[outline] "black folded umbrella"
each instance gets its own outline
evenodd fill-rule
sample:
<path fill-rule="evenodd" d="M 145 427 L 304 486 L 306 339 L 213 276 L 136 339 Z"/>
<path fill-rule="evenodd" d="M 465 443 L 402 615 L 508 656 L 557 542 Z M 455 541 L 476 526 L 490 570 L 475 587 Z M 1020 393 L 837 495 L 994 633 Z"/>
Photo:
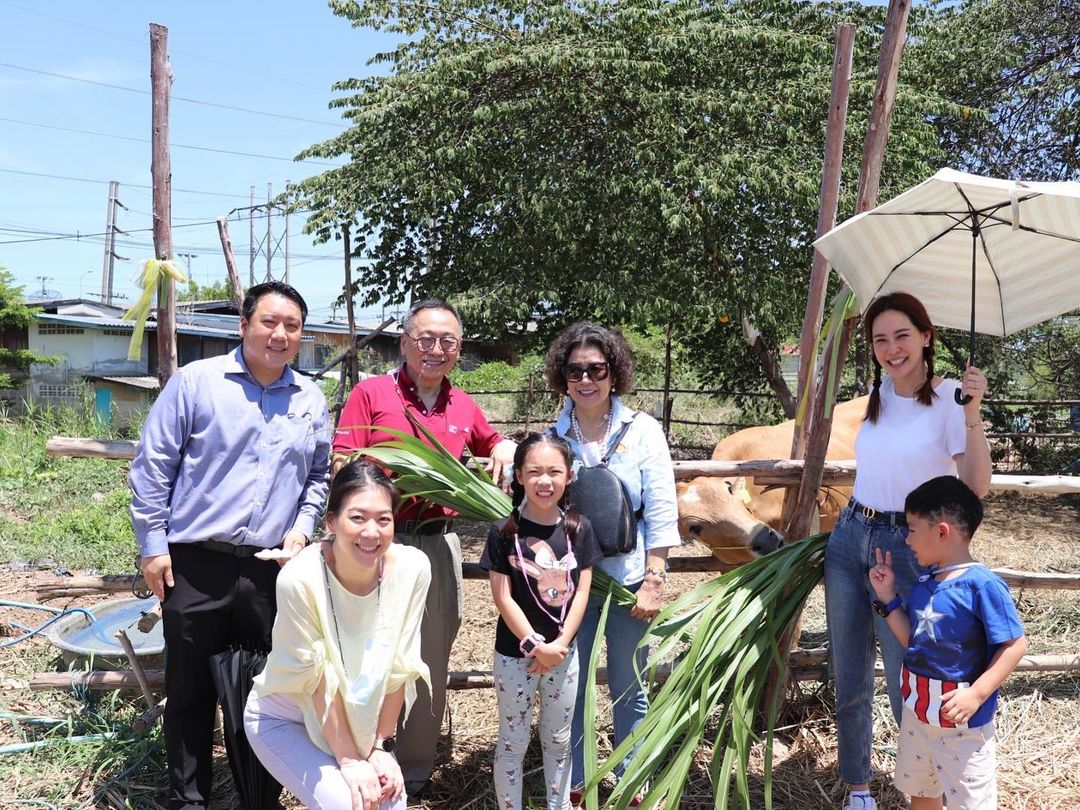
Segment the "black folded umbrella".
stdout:
<path fill-rule="evenodd" d="M 225 744 L 236 791 L 242 807 L 246 810 L 281 810 L 279 799 L 282 786 L 266 769 L 251 748 L 244 731 L 243 718 L 244 710 L 254 677 L 262 671 L 266 660 L 266 653 L 245 649 L 230 649 L 211 657 L 210 662 L 211 670 L 222 711 Z"/>

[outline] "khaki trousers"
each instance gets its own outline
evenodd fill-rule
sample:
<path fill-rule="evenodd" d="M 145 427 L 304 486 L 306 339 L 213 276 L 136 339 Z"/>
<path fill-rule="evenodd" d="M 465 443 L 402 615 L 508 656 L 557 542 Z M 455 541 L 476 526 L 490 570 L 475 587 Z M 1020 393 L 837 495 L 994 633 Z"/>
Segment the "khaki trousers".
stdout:
<path fill-rule="evenodd" d="M 462 557 L 459 539 L 455 532 L 442 535 L 395 535 L 395 542 L 420 549 L 429 558 L 432 575 L 421 626 L 421 654 L 430 671 L 432 689 L 430 693 L 422 681 L 417 681 L 417 696 L 406 723 L 399 725 L 396 753 L 406 785 L 422 783 L 430 779 L 434 766 L 436 747 L 441 731 L 446 704 L 446 686 L 451 648 L 461 625 L 463 609 L 462 586 Z"/>

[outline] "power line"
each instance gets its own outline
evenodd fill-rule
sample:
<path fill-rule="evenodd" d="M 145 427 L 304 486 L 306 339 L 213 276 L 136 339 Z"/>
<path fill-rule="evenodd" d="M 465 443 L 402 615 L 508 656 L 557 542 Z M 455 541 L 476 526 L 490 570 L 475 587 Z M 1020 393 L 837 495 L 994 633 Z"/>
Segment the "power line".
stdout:
<path fill-rule="evenodd" d="M 106 185 L 111 181 L 87 178 L 3 168 L 0 168 L 0 172 L 28 176 L 67 181 Z M 234 194 L 210 191 L 186 189 L 173 187 L 172 192 L 248 200 L 250 195 Z M 121 181 L 120 185 L 130 188 L 152 190 L 152 186 L 143 184 L 134 184 Z"/>
<path fill-rule="evenodd" d="M 181 55 L 204 62 L 230 68 L 277 81 L 287 83 L 306 88 L 324 91 L 326 88 L 292 79 L 258 71 L 246 66 L 234 64 L 199 55 L 188 51 L 170 48 L 170 54 Z M 0 4 L 98 33 L 144 45 L 149 36 L 137 37 L 106 30 L 23 6 L 4 0 L 0 0 Z"/>
<path fill-rule="evenodd" d="M 281 119 L 334 127 L 345 129 L 348 125 L 341 122 L 331 122 L 229 105 L 181 96 L 170 95 L 170 101 L 178 101 L 215 108 Z M 0 67 L 77 82 L 143 95 L 151 95 L 151 91 L 94 80 L 27 67 L 5 62 L 0 62 Z"/>
<path fill-rule="evenodd" d="M 0 121 L 21 125 L 93 136 L 138 143 L 153 143 L 150 139 L 140 138 L 115 134 L 85 130 L 4 117 L 0 117 Z M 306 159 L 297 161 L 292 158 L 281 157 L 201 146 L 173 143 L 169 143 L 170 147 L 223 154 L 235 156 L 241 156 L 294 163 L 306 163 L 339 168 L 339 164 L 316 160 Z"/>

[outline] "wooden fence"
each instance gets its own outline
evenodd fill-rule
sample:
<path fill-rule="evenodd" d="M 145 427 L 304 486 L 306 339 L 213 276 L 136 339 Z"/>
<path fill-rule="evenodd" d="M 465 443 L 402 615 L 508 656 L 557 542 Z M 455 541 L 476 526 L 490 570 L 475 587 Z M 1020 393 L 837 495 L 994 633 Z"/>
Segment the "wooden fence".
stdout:
<path fill-rule="evenodd" d="M 750 476 L 759 484 L 797 485 L 801 476 L 802 460 L 756 460 L 735 462 L 713 461 L 678 461 L 673 464 L 676 479 L 683 480 L 699 476 Z M 30 683 L 31 689 L 99 689 L 138 688 L 136 674 L 128 669 L 111 672 L 46 673 L 35 676 Z M 130 441 L 106 441 L 56 436 L 47 441 L 46 451 L 49 455 L 122 459 L 134 458 L 135 443 Z M 1080 494 L 1080 476 L 1031 476 L 994 474 L 991 483 L 991 490 L 1048 494 Z M 1001 568 L 993 570 L 1013 588 L 1080 590 L 1080 574 L 1027 572 Z M 827 677 L 827 649 L 819 648 L 810 650 L 792 650 L 790 662 L 791 677 L 796 680 L 821 680 Z M 1022 660 L 1016 671 L 1080 671 L 1080 653 L 1065 655 L 1029 655 Z M 723 572 L 733 568 L 711 556 L 674 556 L 668 561 L 671 573 Z M 460 671 L 448 673 L 448 687 L 454 689 L 489 688 L 494 683 L 490 671 Z M 130 591 L 135 576 L 85 577 L 86 593 L 105 591 Z M 850 484 L 854 479 L 855 461 L 826 461 L 822 484 Z M 463 563 L 463 578 L 486 579 L 487 575 L 476 563 Z M 165 680 L 161 670 L 147 670 L 151 687 L 161 689 Z M 67 595 L 81 583 L 71 579 L 64 581 Z M 597 680 L 606 684 L 606 671 L 600 669 Z M 48 598 L 49 588 L 45 585 L 40 591 Z M 877 677 L 884 676 L 879 665 Z"/>

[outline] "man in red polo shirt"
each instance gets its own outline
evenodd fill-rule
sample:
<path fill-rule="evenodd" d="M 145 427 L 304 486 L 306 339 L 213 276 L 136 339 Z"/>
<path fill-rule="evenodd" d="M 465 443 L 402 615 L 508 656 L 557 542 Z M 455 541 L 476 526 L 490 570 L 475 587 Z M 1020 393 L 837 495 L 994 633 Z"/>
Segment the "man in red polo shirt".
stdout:
<path fill-rule="evenodd" d="M 463 391 L 452 386 L 447 377 L 459 357 L 463 330 L 457 310 L 442 300 L 428 299 L 413 305 L 404 319 L 400 346 L 404 364 L 388 374 L 363 380 L 353 389 L 343 409 L 333 444 L 335 472 L 354 450 L 394 438 L 383 431 L 355 429 L 361 426 L 387 427 L 423 438 L 404 414 L 406 408 L 455 456 L 460 458 L 466 446 L 475 456 L 490 456 L 493 461 L 492 477 L 499 482 L 504 467 L 511 467 L 516 445 L 493 430 L 475 401 Z M 432 688 L 430 696 L 422 683 L 418 684 L 418 696 L 395 744 L 408 795 L 417 797 L 427 790 L 434 762 L 435 751 L 445 707 L 445 689 L 450 651 L 462 619 L 461 552 L 457 535 L 449 530 L 453 511 L 436 506 L 423 510 L 411 503 L 396 514 L 396 542 L 421 548 L 431 561 L 432 575 L 421 632 L 422 657 L 430 669 Z"/>

